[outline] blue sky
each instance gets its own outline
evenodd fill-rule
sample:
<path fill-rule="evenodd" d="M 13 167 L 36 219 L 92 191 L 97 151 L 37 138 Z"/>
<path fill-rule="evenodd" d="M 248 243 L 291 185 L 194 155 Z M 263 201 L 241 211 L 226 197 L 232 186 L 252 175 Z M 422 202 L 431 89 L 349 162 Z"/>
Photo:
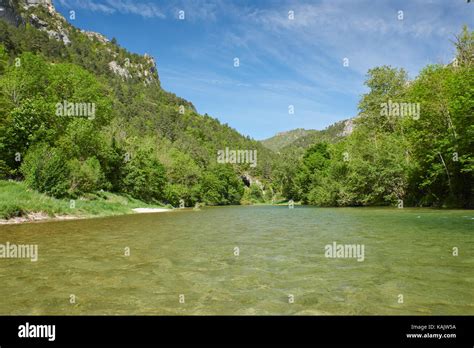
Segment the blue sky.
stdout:
<path fill-rule="evenodd" d="M 363 83 L 368 69 L 382 65 L 404 67 L 413 78 L 425 64 L 450 62 L 455 54 L 450 41 L 465 23 L 472 29 L 474 22 L 474 3 L 467 4 L 465 0 L 314 0 L 305 1 L 273 0 L 266 1 L 249 0 L 54 0 L 55 7 L 68 19 L 70 10 L 76 11 L 76 19 L 70 22 L 79 28 L 99 32 L 110 38 L 115 37 L 122 46 L 133 52 L 150 54 L 156 59 L 158 71 L 163 88 L 191 101 L 200 113 L 207 113 L 243 133 L 257 139 L 263 139 L 282 131 L 298 128 L 321 129 L 339 120 L 355 116 L 360 95 L 366 91 Z M 180 10 L 184 11 L 185 20 L 178 19 Z M 240 67 L 234 67 L 234 58 L 239 58 Z M 349 67 L 343 65 L 343 58 L 348 58 Z M 294 105 L 294 114 L 289 113 L 289 105 Z M 403 11 L 403 19 L 399 19 L 399 11 Z M 295 19 L 289 19 L 291 10 Z"/>

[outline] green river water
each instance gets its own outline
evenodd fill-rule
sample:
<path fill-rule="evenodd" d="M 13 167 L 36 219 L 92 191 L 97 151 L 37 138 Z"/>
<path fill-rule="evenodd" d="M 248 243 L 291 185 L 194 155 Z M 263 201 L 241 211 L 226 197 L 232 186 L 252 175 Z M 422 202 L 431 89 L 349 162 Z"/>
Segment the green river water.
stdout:
<path fill-rule="evenodd" d="M 38 244 L 38 262 L 32 262 L 28 259 L 0 258 L 0 315 L 91 315 L 95 314 L 154 315 L 187 315 L 204 314 L 269 315 L 416 314 L 422 315 L 447 314 L 474 315 L 474 211 L 453 210 L 371 208 L 331 208 L 267 206 L 204 207 L 201 211 L 183 210 L 152 214 L 139 214 L 116 217 L 0 226 L 0 243 Z M 325 258 L 325 245 L 339 243 L 364 245 L 364 259 L 361 263 L 354 258 Z M 459 249 L 459 256 L 453 256 L 453 246 Z M 130 256 L 125 256 L 125 248 L 130 248 Z M 75 295 L 75 303 L 71 303 L 71 295 Z M 234 255 L 237 246 L 240 254 Z"/>

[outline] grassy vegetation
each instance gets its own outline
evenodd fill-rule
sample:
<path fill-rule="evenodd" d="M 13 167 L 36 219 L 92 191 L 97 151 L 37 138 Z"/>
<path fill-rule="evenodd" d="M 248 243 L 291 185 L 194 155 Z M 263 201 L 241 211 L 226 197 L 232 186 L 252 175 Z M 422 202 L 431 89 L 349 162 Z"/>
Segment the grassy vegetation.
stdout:
<path fill-rule="evenodd" d="M 7 219 L 18 217 L 26 216 L 30 213 L 43 213 L 52 217 L 60 215 L 67 215 L 81 217 L 85 217 L 117 215 L 133 213 L 132 209 L 140 207 L 157 208 L 163 206 L 148 204 L 136 199 L 123 195 L 119 195 L 108 192 L 100 192 L 96 194 L 91 194 L 75 200 L 75 208 L 70 208 L 70 200 L 53 198 L 46 195 L 30 189 L 22 182 L 0 180 L 0 219 Z"/>

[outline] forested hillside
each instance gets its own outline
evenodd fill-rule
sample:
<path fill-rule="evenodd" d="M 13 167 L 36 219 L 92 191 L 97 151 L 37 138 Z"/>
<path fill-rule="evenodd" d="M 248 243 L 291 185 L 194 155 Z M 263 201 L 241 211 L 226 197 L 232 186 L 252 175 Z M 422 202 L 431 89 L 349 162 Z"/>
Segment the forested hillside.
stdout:
<path fill-rule="evenodd" d="M 22 1 L 15 8 L 24 23 L 16 26 L 0 19 L 0 179 L 24 180 L 30 188 L 53 197 L 86 199 L 103 190 L 126 195 L 148 202 L 165 203 L 177 206 L 183 200 L 188 207 L 197 204 L 231 204 L 265 202 L 281 199 L 291 199 L 322 206 L 397 205 L 473 207 L 473 198 L 474 33 L 465 28 L 456 40 L 457 58 L 452 65 L 429 65 L 413 80 L 408 80 L 405 70 L 386 66 L 373 68 L 368 72 L 366 83 L 370 90 L 359 102 L 359 115 L 350 121 L 351 129 L 347 131 L 347 122 L 342 121 L 322 131 L 296 130 L 262 143 L 241 135 L 230 127 L 207 115 L 200 115 L 191 103 L 161 88 L 157 68 L 152 57 L 133 54 L 101 35 L 76 29 L 49 5 L 26 6 Z M 218 153 L 227 150 L 257 151 L 256 163 L 220 163 Z M 400 109 L 412 112 L 406 115 Z"/>
<path fill-rule="evenodd" d="M 274 136 L 267 139 L 260 141 L 264 146 L 276 152 L 277 152 L 284 147 L 289 145 L 293 143 L 299 139 L 315 133 L 319 133 L 321 131 L 313 130 L 308 130 L 299 128 L 293 130 L 279 133 Z"/>
<path fill-rule="evenodd" d="M 78 197 L 101 190 L 126 193 L 142 200 L 178 204 L 182 198 L 188 206 L 201 202 L 209 204 L 238 204 L 244 194 L 245 183 L 240 177 L 260 178 L 262 184 L 270 178 L 275 155 L 259 143 L 241 135 L 237 131 L 209 116 L 198 114 L 191 103 L 160 88 L 156 65 L 151 57 L 132 54 L 99 34 L 81 31 L 73 27 L 50 6 L 18 6 L 25 24 L 15 27 L 0 20 L 0 102 L 1 106 L 0 141 L 0 174 L 3 178 L 24 179 L 30 187 L 56 197 Z M 246 164 L 217 164 L 216 158 L 217 151 L 226 149 L 257 150 L 257 167 Z M 85 103 L 94 105 L 94 117 L 57 117 L 57 104 Z"/>
<path fill-rule="evenodd" d="M 329 142 L 336 142 L 352 132 L 352 128 L 353 120 L 345 120 L 334 123 L 322 130 L 316 130 L 296 129 L 289 131 L 279 133 L 272 137 L 261 141 L 264 146 L 276 152 L 282 152 L 303 151 L 315 143 L 324 141 Z"/>

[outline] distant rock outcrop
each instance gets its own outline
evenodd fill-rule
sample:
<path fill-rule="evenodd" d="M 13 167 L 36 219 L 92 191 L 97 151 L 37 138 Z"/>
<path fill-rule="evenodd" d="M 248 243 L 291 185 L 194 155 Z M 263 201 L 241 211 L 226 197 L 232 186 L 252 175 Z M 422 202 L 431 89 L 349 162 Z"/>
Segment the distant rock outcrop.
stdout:
<path fill-rule="evenodd" d="M 54 15 L 59 14 L 56 11 L 54 6 L 51 0 L 27 0 L 23 1 L 24 5 L 22 6 L 26 9 L 28 9 L 32 7 L 42 6 L 47 9 L 47 11 L 52 15 Z"/>
<path fill-rule="evenodd" d="M 111 61 L 109 64 L 109 66 L 110 70 L 114 72 L 115 74 L 120 76 L 123 78 L 127 79 L 132 77 L 128 70 L 125 68 L 121 66 L 115 61 Z"/>
<path fill-rule="evenodd" d="M 241 178 L 244 184 L 248 187 L 252 186 L 250 185 L 255 185 L 259 187 L 262 190 L 264 190 L 264 185 L 256 178 L 252 176 L 248 173 L 245 173 L 241 175 Z"/>
<path fill-rule="evenodd" d="M 341 133 L 340 132 L 340 136 L 344 137 L 349 135 L 352 134 L 352 133 L 354 129 L 354 123 L 352 118 L 344 121 L 344 127 Z"/>
<path fill-rule="evenodd" d="M 93 40 L 95 39 L 104 44 L 105 44 L 111 41 L 108 39 L 103 35 L 99 33 L 94 32 L 90 31 L 82 30 L 80 31 L 90 39 Z"/>

